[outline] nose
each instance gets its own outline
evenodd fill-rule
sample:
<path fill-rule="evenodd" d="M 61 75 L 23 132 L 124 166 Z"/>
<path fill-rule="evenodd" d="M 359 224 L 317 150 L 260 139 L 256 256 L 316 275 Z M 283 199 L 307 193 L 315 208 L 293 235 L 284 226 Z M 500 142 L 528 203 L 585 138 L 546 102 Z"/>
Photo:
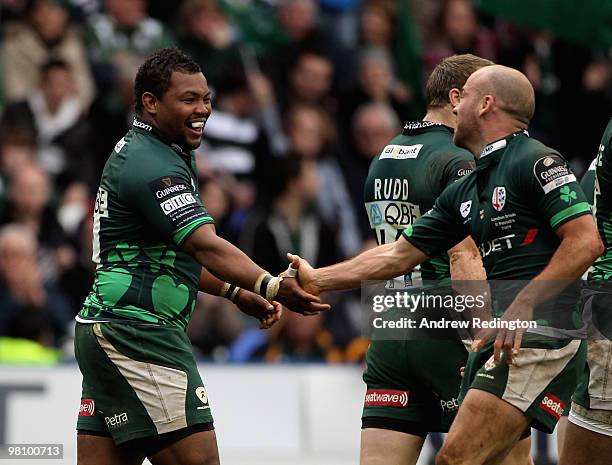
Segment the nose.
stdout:
<path fill-rule="evenodd" d="M 199 115 L 207 116 L 210 111 L 209 105 L 206 104 L 203 100 L 199 100 L 197 106 L 196 104 L 195 112 L 198 116 Z"/>

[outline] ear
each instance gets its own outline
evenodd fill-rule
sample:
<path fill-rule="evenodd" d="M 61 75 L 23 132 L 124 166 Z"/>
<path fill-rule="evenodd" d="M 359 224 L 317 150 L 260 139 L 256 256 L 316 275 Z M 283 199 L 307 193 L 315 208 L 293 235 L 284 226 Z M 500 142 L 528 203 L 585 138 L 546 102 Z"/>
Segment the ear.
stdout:
<path fill-rule="evenodd" d="M 145 92 L 142 96 L 142 102 L 144 110 L 148 113 L 153 115 L 157 114 L 158 110 L 158 101 L 157 97 L 153 94 L 149 92 Z"/>
<path fill-rule="evenodd" d="M 451 107 L 454 108 L 460 103 L 461 97 L 461 92 L 458 88 L 453 88 L 449 90 L 448 97 Z"/>
<path fill-rule="evenodd" d="M 482 116 L 491 112 L 492 112 L 496 104 L 494 96 L 488 94 L 483 96 L 480 105 L 479 112 L 479 116 Z"/>

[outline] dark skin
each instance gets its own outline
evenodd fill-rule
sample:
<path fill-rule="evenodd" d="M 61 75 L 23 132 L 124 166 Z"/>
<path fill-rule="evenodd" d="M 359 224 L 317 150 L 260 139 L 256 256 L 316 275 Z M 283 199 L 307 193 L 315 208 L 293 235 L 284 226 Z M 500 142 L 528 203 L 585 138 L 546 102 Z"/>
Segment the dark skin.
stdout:
<path fill-rule="evenodd" d="M 211 93 L 208 87 L 206 79 L 202 73 L 189 74 L 174 72 L 171 77 L 169 88 L 161 98 L 147 92 L 142 95 L 143 110 L 141 118 L 155 127 L 171 141 L 176 143 L 189 150 L 196 149 L 200 145 L 203 133 L 204 126 L 198 129 L 191 128 L 188 123 L 197 122 L 205 123 L 212 112 L 211 99 Z"/>
<path fill-rule="evenodd" d="M 174 72 L 171 77 L 169 89 L 160 98 L 150 93 L 143 93 L 142 98 L 143 110 L 141 119 L 155 127 L 171 141 L 191 150 L 196 148 L 200 145 L 204 127 L 195 129 L 189 126 L 194 122 L 205 123 L 212 112 L 210 91 L 205 78 L 202 73 L 189 74 Z M 182 249 L 193 257 L 209 271 L 221 280 L 232 283 L 248 290 L 252 290 L 258 277 L 265 271 L 249 259 L 247 255 L 227 241 L 217 236 L 213 225 L 208 224 L 200 227 L 183 243 Z M 295 278 L 285 278 L 281 284 L 276 300 L 291 310 L 302 314 L 323 311 L 329 309 L 329 305 L 321 304 L 319 298 L 304 291 Z"/>
<path fill-rule="evenodd" d="M 207 224 L 196 229 L 183 244 L 182 248 L 204 266 L 203 275 L 212 274 L 210 282 L 200 286 L 205 291 L 217 294 L 224 281 L 243 287 L 236 302 L 240 309 L 258 319 L 264 327 L 273 325 L 280 317 L 280 306 L 277 302 L 269 303 L 251 292 L 258 277 L 265 271 L 252 261 L 239 249 L 216 235 L 214 225 Z M 202 73 L 190 74 L 175 72 L 171 75 L 170 88 L 160 97 L 147 92 L 142 95 L 143 112 L 140 116 L 142 120 L 158 129 L 168 140 L 190 150 L 197 148 L 200 144 L 204 126 L 193 128 L 192 123 L 205 123 L 212 111 L 211 96 L 206 80 Z M 215 430 L 194 433 L 149 457 L 152 465 L 219 465 Z M 143 455 L 116 446 L 111 438 L 80 434 L 77 438 L 78 465 L 139 465 L 145 459 Z M 321 304 L 319 298 L 304 291 L 299 285 L 296 278 L 284 278 L 275 299 L 293 311 L 304 314 L 315 313 L 330 309 L 329 305 Z M 299 260 L 295 260 L 295 267 L 299 266 Z"/>

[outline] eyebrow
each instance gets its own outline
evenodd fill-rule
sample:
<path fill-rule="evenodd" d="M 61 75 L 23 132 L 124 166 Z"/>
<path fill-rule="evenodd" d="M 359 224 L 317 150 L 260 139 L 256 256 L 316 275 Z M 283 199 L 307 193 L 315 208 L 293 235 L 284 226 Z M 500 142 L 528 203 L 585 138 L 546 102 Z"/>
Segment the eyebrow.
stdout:
<path fill-rule="evenodd" d="M 180 97 L 193 96 L 197 97 L 201 96 L 200 92 L 189 90 L 180 94 Z M 206 98 L 210 98 L 212 94 L 212 93 L 210 90 L 203 96 L 206 100 Z"/>

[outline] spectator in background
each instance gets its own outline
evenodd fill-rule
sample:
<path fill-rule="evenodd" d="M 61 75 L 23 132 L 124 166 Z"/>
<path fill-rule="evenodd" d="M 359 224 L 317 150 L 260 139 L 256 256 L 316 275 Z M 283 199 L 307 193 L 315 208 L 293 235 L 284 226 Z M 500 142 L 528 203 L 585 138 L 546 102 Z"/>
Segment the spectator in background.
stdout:
<path fill-rule="evenodd" d="M 560 135 L 556 133 L 559 125 L 560 111 L 563 105 L 561 97 L 561 83 L 558 74 L 558 57 L 555 51 L 557 47 L 556 39 L 550 34 L 544 31 L 533 31 L 526 34 L 520 43 L 515 45 L 508 50 L 501 50 L 500 57 L 511 66 L 522 71 L 527 77 L 534 88 L 537 105 L 537 111 L 530 123 L 529 130 L 533 137 L 537 138 L 547 145 L 553 147 L 559 147 L 560 141 Z"/>
<path fill-rule="evenodd" d="M 7 101 L 27 100 L 40 83 L 42 65 L 52 58 L 58 58 L 64 60 L 74 72 L 75 82 L 74 86 L 80 112 L 85 113 L 89 107 L 95 91 L 81 37 L 71 25 L 67 3 L 60 0 L 35 0 L 29 3 L 26 21 L 6 25 L 4 31 L 4 39 L 1 47 L 4 87 Z"/>
<path fill-rule="evenodd" d="M 102 172 L 105 162 L 116 144 L 125 134 L 132 125 L 134 117 L 134 80 L 138 69 L 143 60 L 140 56 L 127 52 L 119 52 L 112 58 L 112 64 L 114 71 L 112 77 L 113 81 L 107 91 L 99 94 L 93 104 L 89 117 L 91 124 L 95 129 L 94 134 L 95 166 L 94 171 L 97 175 L 96 182 L 91 184 L 94 190 L 97 190 L 97 179 Z"/>
<path fill-rule="evenodd" d="M 53 346 L 55 333 L 52 316 L 48 312 L 35 308 L 25 308 L 8 319 L 4 334 L 0 333 L 0 364 L 39 365 L 52 365 L 60 361 L 60 351 Z"/>
<path fill-rule="evenodd" d="M 192 315 L 187 331 L 188 337 L 196 349 L 199 355 L 220 362 L 226 362 L 229 356 L 229 348 L 245 328 L 245 322 L 235 305 L 227 299 L 199 292 L 195 309 Z"/>
<path fill-rule="evenodd" d="M 424 64 L 424 75 L 428 76 L 436 65 L 444 58 L 456 54 L 470 53 L 496 62 L 496 54 L 497 56 L 495 37 L 488 29 L 478 23 L 477 15 L 470 0 L 445 0 L 439 16 L 437 26 L 440 33 L 438 38 L 425 48 L 423 56 Z"/>
<path fill-rule="evenodd" d="M 332 263 L 335 258 L 341 255 L 335 232 L 321 217 L 313 206 L 319 191 L 319 182 L 316 165 L 312 159 L 291 156 L 276 161 L 275 168 L 274 201 L 270 212 L 258 211 L 251 216 L 243 231 L 240 247 L 271 273 L 286 267 L 286 253 L 292 250 L 300 250 L 319 264 Z M 317 316 L 297 319 L 281 317 L 281 326 L 285 327 L 280 333 L 272 331 L 259 335 L 249 333 L 235 344 L 233 361 L 263 359 L 268 361 L 295 360 L 310 361 L 341 360 L 340 352 L 336 352 L 334 340 L 350 340 L 354 334 L 347 321 L 344 308 L 338 303 L 325 319 L 325 325 L 328 329 L 323 329 L 323 317 Z"/>
<path fill-rule="evenodd" d="M 230 193 L 234 207 L 238 212 L 247 212 L 255 202 L 259 185 L 265 188 L 266 180 L 273 174 L 269 171 L 270 151 L 268 138 L 257 117 L 259 107 L 242 67 L 237 65 L 230 74 L 217 85 L 215 108 L 208 120 L 200 148 L 196 152 L 203 168 L 202 176 L 212 171 L 224 175 L 224 184 L 231 187 Z"/>
<path fill-rule="evenodd" d="M 304 104 L 295 104 L 287 113 L 285 127 L 292 153 L 307 160 L 313 160 L 316 164 L 319 186 L 316 200 L 318 211 L 324 220 L 338 231 L 337 239 L 342 249 L 343 255 L 347 257 L 355 255 L 361 249 L 361 238 L 357 224 L 355 208 L 347 189 L 346 182 L 338 161 L 338 150 L 337 131 L 330 116 L 317 106 Z"/>
<path fill-rule="evenodd" d="M 352 120 L 352 135 L 349 153 L 354 154 L 347 161 L 347 177 L 349 189 L 354 205 L 361 205 L 363 201 L 363 186 L 368 173 L 371 160 L 382 151 L 387 144 L 399 131 L 400 123 L 393 109 L 388 105 L 381 103 L 366 103 L 357 109 Z M 373 240 L 371 229 L 366 214 L 358 215 L 359 224 L 363 239 Z"/>
<path fill-rule="evenodd" d="M 205 177 L 200 178 L 200 183 L 199 187 L 200 195 L 207 207 L 208 212 L 215 220 L 216 234 L 233 243 L 237 242 L 239 231 L 235 229 L 231 223 L 232 207 L 233 209 L 230 193 L 227 191 L 228 187 L 220 178 L 220 176 L 213 176 L 212 173 L 206 173 Z"/>
<path fill-rule="evenodd" d="M 69 305 L 65 298 L 52 284 L 44 283 L 42 273 L 37 260 L 37 241 L 32 231 L 25 226 L 12 224 L 0 229 L 0 335 L 7 335 L 9 322 L 21 312 L 34 311 L 48 312 L 53 330 L 53 335 L 48 336 L 56 345 L 64 333 L 67 325 L 73 318 L 76 312 Z"/>
<path fill-rule="evenodd" d="M 280 87 L 280 103 L 283 114 L 292 103 L 302 103 L 321 106 L 331 114 L 336 114 L 338 109 L 336 100 L 331 96 L 334 71 L 333 65 L 330 59 L 319 51 L 311 49 L 300 52 L 293 61 L 294 65 L 288 70 L 288 87 Z"/>
<path fill-rule="evenodd" d="M 287 0 L 279 3 L 276 11 L 277 25 L 278 32 L 275 37 L 270 38 L 273 45 L 262 57 L 264 64 L 263 68 L 274 83 L 276 88 L 281 89 L 287 86 L 287 79 L 291 70 L 295 65 L 297 56 L 306 50 L 316 49 L 329 51 L 334 46 L 331 41 L 327 41 L 323 31 L 319 29 L 317 20 L 318 16 L 318 3 L 314 0 Z"/>
<path fill-rule="evenodd" d="M 8 187 L 14 175 L 24 167 L 34 162 L 36 148 L 33 134 L 25 128 L 16 128 L 9 131 L 3 130 L 0 126 L 0 219 L 3 216 L 8 193 Z"/>
<path fill-rule="evenodd" d="M 376 1 L 365 1 L 362 7 L 359 20 L 360 40 L 362 46 L 383 48 L 389 50 L 393 47 L 394 35 L 394 6 L 393 2 L 383 1 L 380 0 Z"/>
<path fill-rule="evenodd" d="M 94 279 L 95 265 L 92 260 L 93 232 L 93 222 L 91 220 L 93 213 L 93 205 L 91 205 L 89 211 L 87 211 L 71 238 L 73 242 L 75 251 L 75 255 L 73 259 L 65 268 L 61 274 L 58 284 L 59 289 L 66 297 L 69 301 L 72 309 L 76 312 L 82 308 L 85 298 L 91 290 L 91 286 Z M 69 205 L 81 202 L 77 197 L 81 194 L 67 191 L 64 195 L 63 203 Z"/>
<path fill-rule="evenodd" d="M 360 53 L 358 72 L 358 87 L 352 92 L 344 96 L 342 100 L 342 116 L 341 120 L 344 124 L 343 132 L 349 133 L 348 126 L 352 120 L 356 109 L 366 103 L 379 103 L 389 105 L 401 121 L 409 120 L 410 114 L 410 107 L 411 95 L 407 87 L 400 82 L 394 75 L 392 57 L 385 48 L 367 48 Z"/>
<path fill-rule="evenodd" d="M 261 361 L 269 363 L 288 362 L 324 362 L 337 363 L 343 361 L 341 350 L 334 344 L 333 337 L 329 331 L 323 327 L 324 317 L 320 314 L 296 318 L 284 312 L 280 322 L 268 332 L 258 334 L 253 331 L 245 332 L 237 340 L 232 348 L 231 360 L 235 362 L 254 361 Z"/>
<path fill-rule="evenodd" d="M 273 203 L 269 213 L 261 210 L 253 214 L 245 226 L 241 239 L 242 248 L 265 269 L 273 273 L 277 270 L 281 271 L 286 267 L 286 254 L 292 250 L 300 250 L 316 263 L 332 263 L 335 258 L 340 256 L 339 249 L 336 244 L 334 231 L 322 219 L 314 207 L 319 187 L 319 181 L 315 161 L 291 156 L 276 161 L 274 168 Z"/>
<path fill-rule="evenodd" d="M 116 55 L 122 53 L 128 53 L 143 59 L 157 49 L 173 45 L 173 40 L 163 24 L 147 15 L 147 0 L 104 0 L 104 12 L 90 17 L 85 37 L 89 55 L 98 87 L 99 92 L 106 92 L 115 79 L 116 70 L 113 65 L 113 60 Z"/>
<path fill-rule="evenodd" d="M 71 180 L 80 180 L 93 183 L 93 157 L 90 148 L 92 132 L 82 114 L 78 97 L 76 93 L 74 74 L 67 62 L 59 59 L 51 59 L 43 64 L 39 73 L 40 81 L 35 89 L 29 94 L 27 99 L 8 106 L 3 113 L 0 125 L 2 132 L 7 133 L 23 128 L 35 135 L 37 148 L 37 161 L 46 171 L 58 179 L 60 185 L 65 185 Z"/>
<path fill-rule="evenodd" d="M 186 0 L 181 7 L 177 29 L 179 33 L 179 46 L 193 57 L 203 70 L 206 76 L 209 86 L 216 88 L 218 82 L 226 78 L 235 63 L 240 62 L 240 54 L 237 39 L 239 34 L 230 23 L 229 19 L 221 8 L 218 0 Z"/>
<path fill-rule="evenodd" d="M 48 175 L 39 167 L 34 164 L 29 164 L 13 175 L 8 191 L 6 208 L 3 216 L 0 220 L 0 224 L 15 223 L 29 230 L 34 236 L 40 246 L 39 254 L 40 270 L 44 282 L 55 282 L 58 277 L 58 272 L 65 263 L 62 259 L 71 252 L 66 252 L 67 239 L 57 219 L 55 210 L 50 206 L 51 187 Z"/>

